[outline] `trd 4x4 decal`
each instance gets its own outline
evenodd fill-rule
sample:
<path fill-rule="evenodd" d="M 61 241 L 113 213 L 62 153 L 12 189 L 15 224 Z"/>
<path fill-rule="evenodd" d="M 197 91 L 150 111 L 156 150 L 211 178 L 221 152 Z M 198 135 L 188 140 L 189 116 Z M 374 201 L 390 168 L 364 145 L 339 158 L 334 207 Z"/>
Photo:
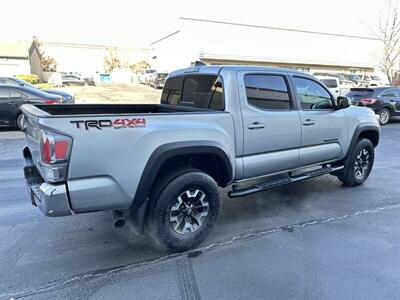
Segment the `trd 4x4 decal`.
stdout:
<path fill-rule="evenodd" d="M 131 128 L 146 127 L 146 120 L 143 118 L 136 118 L 134 119 L 121 119 L 111 120 L 107 119 L 97 120 L 82 120 L 70 121 L 71 124 L 75 124 L 76 128 L 80 129 L 85 128 L 87 131 L 91 128 L 95 128 L 101 130 L 104 128 L 109 128 L 111 127 L 115 129 L 127 128 Z"/>

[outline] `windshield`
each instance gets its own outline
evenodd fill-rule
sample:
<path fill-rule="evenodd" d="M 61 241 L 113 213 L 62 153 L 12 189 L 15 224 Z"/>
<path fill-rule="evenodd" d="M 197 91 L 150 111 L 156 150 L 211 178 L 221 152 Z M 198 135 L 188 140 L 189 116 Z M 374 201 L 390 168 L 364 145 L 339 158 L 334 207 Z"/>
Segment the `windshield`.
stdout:
<path fill-rule="evenodd" d="M 351 88 L 349 92 L 346 96 L 353 99 L 362 98 L 372 97 L 374 95 L 375 91 L 374 89 L 366 88 Z"/>
<path fill-rule="evenodd" d="M 168 73 L 158 73 L 158 77 L 157 75 L 158 78 L 163 78 L 163 79 L 167 77 L 168 75 Z"/>
<path fill-rule="evenodd" d="M 359 79 L 361 78 L 357 75 L 349 75 L 349 79 L 357 81 L 361 80 Z"/>
<path fill-rule="evenodd" d="M 377 76 L 371 76 L 372 80 L 378 81 L 382 80 Z"/>

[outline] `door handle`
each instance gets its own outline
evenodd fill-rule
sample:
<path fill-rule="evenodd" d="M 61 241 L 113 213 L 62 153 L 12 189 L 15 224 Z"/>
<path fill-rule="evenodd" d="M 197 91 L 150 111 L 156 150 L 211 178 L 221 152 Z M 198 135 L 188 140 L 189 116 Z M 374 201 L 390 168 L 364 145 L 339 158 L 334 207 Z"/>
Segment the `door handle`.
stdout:
<path fill-rule="evenodd" d="M 259 122 L 255 122 L 251 124 L 250 124 L 246 127 L 249 127 L 247 128 L 251 130 L 262 129 L 266 126 L 265 125 Z"/>
<path fill-rule="evenodd" d="M 306 119 L 306 120 L 302 122 L 302 125 L 306 126 L 310 126 L 315 124 L 315 121 L 313 119 L 309 119 L 310 118 Z"/>

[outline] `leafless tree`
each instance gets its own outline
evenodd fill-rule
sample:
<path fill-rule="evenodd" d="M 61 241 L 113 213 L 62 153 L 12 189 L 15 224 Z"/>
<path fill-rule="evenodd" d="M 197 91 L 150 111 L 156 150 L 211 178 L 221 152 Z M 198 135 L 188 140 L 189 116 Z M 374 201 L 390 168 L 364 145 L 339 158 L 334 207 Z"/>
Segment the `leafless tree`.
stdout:
<path fill-rule="evenodd" d="M 376 34 L 378 38 L 382 41 L 383 47 L 383 53 L 380 62 L 380 67 L 382 71 L 386 74 L 392 86 L 395 82 L 395 73 L 398 68 L 399 70 L 400 46 L 400 18 L 398 1 L 389 1 L 385 12 L 380 18 L 379 22 L 378 31 Z"/>

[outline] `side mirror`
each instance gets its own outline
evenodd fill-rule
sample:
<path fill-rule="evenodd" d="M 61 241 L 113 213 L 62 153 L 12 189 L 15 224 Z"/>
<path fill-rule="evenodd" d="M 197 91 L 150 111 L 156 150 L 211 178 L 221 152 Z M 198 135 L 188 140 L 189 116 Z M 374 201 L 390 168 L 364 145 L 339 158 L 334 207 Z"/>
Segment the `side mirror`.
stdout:
<path fill-rule="evenodd" d="M 338 109 L 342 109 L 346 108 L 350 106 L 348 98 L 343 96 L 338 96 L 336 102 L 336 108 Z"/>

